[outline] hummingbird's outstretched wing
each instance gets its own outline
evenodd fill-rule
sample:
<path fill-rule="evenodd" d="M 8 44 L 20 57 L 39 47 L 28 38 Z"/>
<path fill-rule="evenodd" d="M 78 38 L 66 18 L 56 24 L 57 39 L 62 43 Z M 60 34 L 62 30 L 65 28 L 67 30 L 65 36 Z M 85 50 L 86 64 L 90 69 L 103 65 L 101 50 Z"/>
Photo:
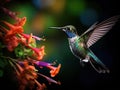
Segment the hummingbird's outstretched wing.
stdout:
<path fill-rule="evenodd" d="M 87 31 L 82 34 L 82 37 L 86 38 L 85 39 L 86 44 L 88 48 L 98 41 L 101 37 L 102 37 L 113 27 L 120 17 L 120 15 L 115 15 L 117 16 L 114 16 L 110 18 L 106 19 L 108 20 L 103 21 L 100 23 L 96 25 L 96 23 L 91 26 Z"/>

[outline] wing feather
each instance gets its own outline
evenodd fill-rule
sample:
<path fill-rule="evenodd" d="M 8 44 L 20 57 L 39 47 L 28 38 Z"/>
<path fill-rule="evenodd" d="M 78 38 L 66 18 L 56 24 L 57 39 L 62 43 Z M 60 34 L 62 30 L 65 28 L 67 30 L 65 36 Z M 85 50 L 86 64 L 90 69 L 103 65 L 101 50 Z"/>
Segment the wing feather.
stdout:
<path fill-rule="evenodd" d="M 114 16 L 110 18 L 109 18 L 106 20 L 97 25 L 96 26 L 93 30 L 89 30 L 89 29 L 87 30 L 92 31 L 92 33 L 88 32 L 90 33 L 89 38 L 87 38 L 87 43 L 86 41 L 87 47 L 93 46 L 92 45 L 95 43 L 102 37 L 113 27 L 120 17 L 119 15 L 115 16 Z M 86 35 L 88 33 L 87 31 Z"/>

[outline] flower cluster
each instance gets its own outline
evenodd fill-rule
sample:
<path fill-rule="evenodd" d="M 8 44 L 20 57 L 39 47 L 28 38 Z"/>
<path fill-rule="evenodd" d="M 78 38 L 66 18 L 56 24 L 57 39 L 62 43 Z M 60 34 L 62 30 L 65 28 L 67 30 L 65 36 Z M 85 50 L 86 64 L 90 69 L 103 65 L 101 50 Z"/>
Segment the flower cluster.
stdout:
<path fill-rule="evenodd" d="M 12 68 L 13 68 L 19 82 L 19 90 L 24 90 L 27 88 L 29 88 L 31 90 L 37 86 L 36 90 L 44 90 L 46 87 L 47 86 L 43 83 L 38 82 L 37 78 L 40 76 L 44 78 L 49 82 L 51 83 L 60 84 L 60 82 L 59 81 L 55 81 L 52 77 L 54 77 L 58 74 L 61 67 L 61 64 L 58 64 L 58 66 L 56 66 L 52 63 L 44 62 L 46 61 L 41 61 L 46 53 L 45 52 L 45 46 L 38 47 L 36 40 L 43 41 L 45 41 L 45 39 L 35 36 L 31 33 L 32 34 L 26 34 L 25 35 L 23 26 L 25 25 L 26 21 L 26 17 L 20 18 L 17 17 L 16 14 L 15 14 L 7 9 L 2 7 L 2 10 L 10 16 L 16 21 L 14 24 L 12 24 L 6 21 L 2 21 L 0 22 L 4 25 L 0 25 L 0 72 L 1 78 L 3 72 L 1 68 L 3 65 L 2 59 L 6 60 Z M 35 67 L 40 67 L 38 68 L 44 67 L 49 69 L 50 71 L 51 78 L 45 75 L 39 72 L 40 69 L 39 69 Z M 9 54 L 7 54 L 4 52 L 2 52 L 6 50 Z"/>

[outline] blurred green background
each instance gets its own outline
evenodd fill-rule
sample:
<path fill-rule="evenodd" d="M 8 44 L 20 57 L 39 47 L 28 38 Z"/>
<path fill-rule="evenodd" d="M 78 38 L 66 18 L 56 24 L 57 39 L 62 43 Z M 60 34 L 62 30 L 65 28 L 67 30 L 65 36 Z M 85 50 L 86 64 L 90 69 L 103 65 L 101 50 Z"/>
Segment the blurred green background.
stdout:
<path fill-rule="evenodd" d="M 61 63 L 62 65 L 60 73 L 55 77 L 56 80 L 60 80 L 62 84 L 61 86 L 54 85 L 48 88 L 52 88 L 52 90 L 62 90 L 65 88 L 79 89 L 84 88 L 81 90 L 85 89 L 90 88 L 95 88 L 98 86 L 102 86 L 106 88 L 107 88 L 113 83 L 111 82 L 115 80 L 114 75 L 116 75 L 116 72 L 108 75 L 101 75 L 94 71 L 92 67 L 87 65 L 84 69 L 80 66 L 79 61 L 76 57 L 74 57 L 69 48 L 67 37 L 64 32 L 57 30 L 48 29 L 48 27 L 54 26 L 58 26 L 73 25 L 77 28 L 78 34 L 80 34 L 90 27 L 91 25 L 97 21 L 101 21 L 111 16 L 119 14 L 118 6 L 117 3 L 119 2 L 112 0 L 12 0 L 9 2 L 4 4 L 4 7 L 8 8 L 11 10 L 19 13 L 18 17 L 27 17 L 27 21 L 25 25 L 24 26 L 25 33 L 32 33 L 37 36 L 41 37 L 45 36 L 44 37 L 47 41 L 43 41 L 37 42 L 40 46 L 45 45 L 45 50 L 46 54 L 44 58 L 42 59 L 45 61 L 52 62 L 56 61 L 57 63 Z M 92 48 L 93 51 L 111 70 L 118 67 L 114 67 L 116 63 L 113 59 L 115 57 L 112 53 L 116 50 L 115 48 L 111 48 L 113 44 L 111 45 L 110 46 L 111 41 L 111 37 L 113 40 L 113 36 L 116 36 L 115 29 L 114 31 L 112 31 L 96 44 Z M 7 16 L 5 16 L 1 17 L 1 14 L 0 18 L 11 22 L 15 21 Z M 118 27 L 117 26 L 116 31 L 118 33 L 117 29 Z M 113 43 L 117 43 L 115 42 L 113 41 Z"/>

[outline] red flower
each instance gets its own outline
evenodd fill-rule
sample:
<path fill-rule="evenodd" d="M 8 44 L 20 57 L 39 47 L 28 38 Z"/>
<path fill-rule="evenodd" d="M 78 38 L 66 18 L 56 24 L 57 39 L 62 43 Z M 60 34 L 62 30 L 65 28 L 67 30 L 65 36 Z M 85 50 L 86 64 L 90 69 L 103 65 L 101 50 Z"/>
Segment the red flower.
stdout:
<path fill-rule="evenodd" d="M 50 71 L 51 77 L 52 77 L 56 76 L 59 72 L 61 67 L 61 64 L 60 64 L 56 67 L 55 67 L 51 65 L 53 64 L 41 61 L 35 61 L 34 64 L 40 67 L 43 66 L 41 67 L 46 67 L 50 69 Z"/>
<path fill-rule="evenodd" d="M 25 24 L 26 20 L 26 17 L 22 18 L 16 25 L 13 25 L 5 21 L 2 22 L 7 26 L 8 26 L 9 30 L 8 30 L 5 28 L 1 26 L 2 27 L 2 31 L 4 31 L 5 35 L 3 37 L 3 41 L 6 46 L 7 47 L 9 51 L 13 51 L 15 47 L 17 47 L 19 43 L 18 37 L 15 35 L 23 33 L 23 27 L 21 27 Z"/>
<path fill-rule="evenodd" d="M 59 64 L 58 67 L 53 67 L 49 66 L 50 69 L 51 67 L 50 75 L 51 73 L 51 77 L 52 77 L 56 76 L 59 72 L 61 67 L 61 64 Z"/>
<path fill-rule="evenodd" d="M 38 36 L 29 35 L 27 34 L 21 33 L 21 34 L 24 38 L 28 39 L 32 36 L 32 38 L 33 38 L 37 40 L 43 40 L 44 42 L 45 39 L 37 37 Z"/>
<path fill-rule="evenodd" d="M 19 34 L 23 32 L 23 27 L 21 26 L 16 26 L 9 23 L 5 21 L 3 21 L 5 25 L 6 24 L 9 28 L 9 29 L 5 35 L 4 39 L 5 37 L 5 39 L 16 35 L 17 34 Z"/>
<path fill-rule="evenodd" d="M 45 51 L 44 50 L 45 46 L 43 46 L 40 48 L 36 48 L 29 46 L 27 47 L 31 48 L 34 52 L 33 56 L 36 57 L 37 60 L 42 60 L 44 55 L 45 55 Z"/>
<path fill-rule="evenodd" d="M 28 61 L 26 60 L 25 59 L 22 63 L 22 65 L 20 66 L 19 64 L 21 64 L 21 63 L 18 64 L 17 65 L 19 69 L 20 73 L 18 74 L 18 78 L 20 86 L 19 85 L 19 90 L 25 90 L 26 87 L 29 86 L 30 90 L 32 90 L 32 89 L 36 83 L 35 80 L 36 80 L 38 76 L 35 68 L 33 65 L 29 65 Z"/>
<path fill-rule="evenodd" d="M 17 37 L 13 36 L 12 37 L 4 39 L 5 46 L 6 45 L 8 46 L 6 46 L 9 51 L 13 51 L 18 45 L 19 42 Z"/>

